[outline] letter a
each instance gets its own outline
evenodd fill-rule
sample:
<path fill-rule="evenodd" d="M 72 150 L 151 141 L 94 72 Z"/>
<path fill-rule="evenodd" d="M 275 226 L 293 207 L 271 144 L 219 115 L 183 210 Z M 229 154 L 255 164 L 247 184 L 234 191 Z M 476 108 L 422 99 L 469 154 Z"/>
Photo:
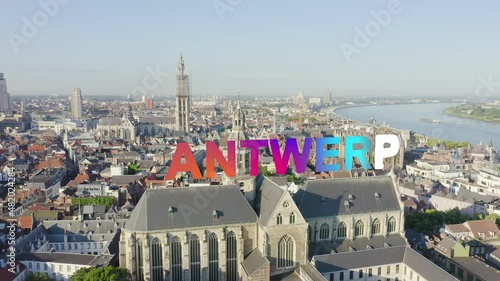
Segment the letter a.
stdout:
<path fill-rule="evenodd" d="M 199 170 L 195 159 L 190 148 L 188 143 L 182 142 L 178 144 L 175 152 L 170 166 L 166 176 L 164 180 L 175 180 L 175 177 L 178 172 L 186 171 L 190 171 L 194 179 L 201 179 L 202 177 L 200 170 Z M 183 155 L 185 159 L 185 164 L 181 164 Z"/>

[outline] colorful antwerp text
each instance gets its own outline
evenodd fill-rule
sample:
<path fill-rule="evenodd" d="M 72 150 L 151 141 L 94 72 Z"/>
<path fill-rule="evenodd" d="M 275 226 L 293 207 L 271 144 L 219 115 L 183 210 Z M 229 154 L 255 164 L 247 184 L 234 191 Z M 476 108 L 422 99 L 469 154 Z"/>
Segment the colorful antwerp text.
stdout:
<path fill-rule="evenodd" d="M 272 154 L 277 175 L 285 175 L 291 156 L 293 159 L 294 165 L 297 173 L 302 173 L 306 170 L 313 142 L 313 138 L 306 138 L 300 154 L 297 139 L 291 138 L 286 140 L 283 152 L 281 151 L 279 140 L 275 139 L 242 140 L 239 145 L 241 149 L 249 149 L 250 161 L 250 175 L 257 176 L 259 172 L 259 150 L 263 148 L 269 148 Z M 205 178 L 215 178 L 215 159 L 228 177 L 236 177 L 236 141 L 228 141 L 227 148 L 227 160 L 215 142 L 206 142 L 206 173 Z M 165 179 L 174 180 L 178 172 L 190 172 L 195 180 L 203 178 L 188 143 L 183 142 L 178 144 Z M 371 149 L 371 141 L 365 136 L 346 136 L 344 143 L 344 170 L 352 170 L 353 157 L 356 157 L 364 169 L 373 169 L 367 157 Z M 324 138 L 316 138 L 315 155 L 315 168 L 316 172 L 340 171 L 340 164 L 325 164 L 325 158 L 334 158 L 339 156 L 339 150 L 328 149 L 329 146 L 340 144 L 340 137 L 328 137 Z M 374 169 L 384 169 L 383 160 L 397 155 L 400 147 L 400 141 L 398 135 L 386 134 L 381 134 L 375 136 L 374 155 Z"/>

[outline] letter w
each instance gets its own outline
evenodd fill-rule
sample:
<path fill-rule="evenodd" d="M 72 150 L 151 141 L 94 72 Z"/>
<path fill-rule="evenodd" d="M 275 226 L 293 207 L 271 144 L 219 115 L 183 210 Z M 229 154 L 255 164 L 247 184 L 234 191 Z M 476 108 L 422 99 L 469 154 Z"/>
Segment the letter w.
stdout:
<path fill-rule="evenodd" d="M 286 174 L 287 167 L 290 160 L 290 156 L 293 155 L 293 159 L 295 164 L 296 172 L 301 173 L 305 172 L 307 164 L 312 143 L 312 138 L 306 138 L 304 144 L 301 155 L 298 148 L 297 139 L 291 138 L 286 141 L 283 157 L 280 152 L 279 141 L 276 139 L 270 140 L 272 154 L 276 169 L 276 173 L 281 175 Z"/>

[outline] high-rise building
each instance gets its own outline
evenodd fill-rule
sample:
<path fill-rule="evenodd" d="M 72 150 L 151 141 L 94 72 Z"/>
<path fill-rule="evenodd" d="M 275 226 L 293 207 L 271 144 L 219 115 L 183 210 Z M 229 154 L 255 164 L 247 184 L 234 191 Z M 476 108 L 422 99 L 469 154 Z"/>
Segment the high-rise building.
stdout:
<path fill-rule="evenodd" d="M 71 99 L 71 112 L 73 118 L 80 119 L 84 116 L 83 115 L 82 96 L 80 88 L 75 88 L 74 87 L 73 92 Z"/>
<path fill-rule="evenodd" d="M 325 91 L 324 96 L 323 102 L 324 102 L 328 103 L 332 101 L 331 92 L 326 92 Z"/>
<path fill-rule="evenodd" d="M 183 58 L 181 53 L 178 65 L 178 72 L 176 84 L 176 111 L 175 109 L 176 116 L 176 129 L 179 131 L 189 132 L 190 130 L 189 117 L 190 119 L 190 101 L 189 80 L 189 76 L 184 74 L 184 63 Z"/>
<path fill-rule="evenodd" d="M 153 110 L 153 100 L 152 96 L 147 96 L 146 98 L 145 96 L 143 103 L 144 101 L 145 109 L 151 110 L 152 108 Z"/>
<path fill-rule="evenodd" d="M 0 73 L 0 113 L 4 113 L 6 115 L 12 115 L 12 110 L 10 98 L 10 94 L 7 91 L 6 81 L 3 73 Z"/>

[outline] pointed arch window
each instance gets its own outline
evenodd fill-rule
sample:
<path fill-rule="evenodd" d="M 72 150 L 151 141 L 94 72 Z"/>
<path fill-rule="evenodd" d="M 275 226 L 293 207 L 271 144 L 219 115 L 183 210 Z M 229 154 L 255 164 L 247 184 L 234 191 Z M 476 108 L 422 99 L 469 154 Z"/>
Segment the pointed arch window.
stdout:
<path fill-rule="evenodd" d="M 137 274 L 137 280 L 140 281 L 144 281 L 144 260 L 143 262 L 144 256 L 143 251 L 142 242 L 141 240 L 137 240 L 136 247 L 136 253 L 137 253 L 136 257 L 137 269 L 138 267 Z"/>
<path fill-rule="evenodd" d="M 237 249 L 237 242 L 236 235 L 231 231 L 227 236 L 226 243 L 227 243 L 226 247 L 227 259 L 227 281 L 238 281 L 238 276 Z"/>
<path fill-rule="evenodd" d="M 325 223 L 321 225 L 320 230 L 320 235 L 319 239 L 321 240 L 325 240 L 329 239 L 330 229 L 329 225 L 326 223 Z"/>
<path fill-rule="evenodd" d="M 341 222 L 338 226 L 337 234 L 337 238 L 340 239 L 345 238 L 347 237 L 346 233 L 347 235 L 347 228 L 345 223 L 343 222 Z"/>
<path fill-rule="evenodd" d="M 154 281 L 161 281 L 164 279 L 163 276 L 163 251 L 161 243 L 159 239 L 155 238 L 152 243 L 150 248 L 151 250 L 151 273 L 152 275 L 151 280 Z"/>
<path fill-rule="evenodd" d="M 364 223 L 360 220 L 358 220 L 355 225 L 355 233 L 354 235 L 355 237 L 364 235 Z"/>
<path fill-rule="evenodd" d="M 396 230 L 396 219 L 393 217 L 391 217 L 388 222 L 387 231 L 389 233 L 395 232 Z"/>
<path fill-rule="evenodd" d="M 279 240 L 278 247 L 278 256 L 277 267 L 280 268 L 286 268 L 293 267 L 294 265 L 294 243 L 291 237 L 287 235 L 283 237 Z"/>
<path fill-rule="evenodd" d="M 209 237 L 208 245 L 209 249 L 209 281 L 218 281 L 219 279 L 219 248 L 217 235 L 215 233 L 211 233 Z M 174 279 L 177 280 L 181 280 L 179 279 Z"/>
<path fill-rule="evenodd" d="M 189 244 L 190 250 L 190 263 L 191 277 L 191 281 L 200 281 L 201 279 L 201 266 L 200 249 L 200 245 L 199 238 L 195 235 L 191 235 Z"/>
<path fill-rule="evenodd" d="M 377 219 L 379 218 L 375 219 L 372 223 L 371 233 L 372 235 L 379 234 L 380 232 L 381 224 L 379 219 Z"/>
<path fill-rule="evenodd" d="M 294 212 L 293 211 L 290 215 L 290 224 L 296 223 L 295 222 L 296 220 L 296 216 Z"/>
<path fill-rule="evenodd" d="M 277 224 L 279 225 L 283 223 L 283 217 L 281 213 L 279 213 L 277 217 Z"/>
<path fill-rule="evenodd" d="M 170 244 L 171 260 L 171 264 L 172 280 L 181 280 L 182 276 L 182 247 L 180 239 L 176 235 L 172 240 Z"/>

